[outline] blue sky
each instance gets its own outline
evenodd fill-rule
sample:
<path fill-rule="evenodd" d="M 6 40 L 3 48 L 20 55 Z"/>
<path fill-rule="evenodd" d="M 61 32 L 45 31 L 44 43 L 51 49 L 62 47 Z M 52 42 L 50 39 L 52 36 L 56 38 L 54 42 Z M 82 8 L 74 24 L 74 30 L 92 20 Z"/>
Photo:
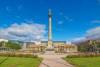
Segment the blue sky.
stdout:
<path fill-rule="evenodd" d="M 38 24 L 45 25 L 46 29 L 45 27 L 46 32 L 48 28 L 48 9 L 52 9 L 53 17 L 52 21 L 53 25 L 53 40 L 61 40 L 70 41 L 77 38 L 83 38 L 87 35 L 87 31 L 93 28 L 96 28 L 100 26 L 100 0 L 0 0 L 0 28 L 4 30 L 8 28 L 14 24 L 22 25 L 20 24 L 24 23 L 31 24 L 33 23 Z M 47 35 L 47 33 L 45 36 L 46 39 Z M 33 22 L 30 22 L 31 21 Z"/>

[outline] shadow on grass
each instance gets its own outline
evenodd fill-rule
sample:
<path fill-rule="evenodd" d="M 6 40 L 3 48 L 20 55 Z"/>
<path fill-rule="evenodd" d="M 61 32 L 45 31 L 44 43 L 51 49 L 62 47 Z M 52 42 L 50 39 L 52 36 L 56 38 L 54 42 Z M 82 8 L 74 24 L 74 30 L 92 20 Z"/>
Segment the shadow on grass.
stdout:
<path fill-rule="evenodd" d="M 0 62 L 0 65 L 5 62 L 8 58 L 7 56 L 5 59 Z"/>

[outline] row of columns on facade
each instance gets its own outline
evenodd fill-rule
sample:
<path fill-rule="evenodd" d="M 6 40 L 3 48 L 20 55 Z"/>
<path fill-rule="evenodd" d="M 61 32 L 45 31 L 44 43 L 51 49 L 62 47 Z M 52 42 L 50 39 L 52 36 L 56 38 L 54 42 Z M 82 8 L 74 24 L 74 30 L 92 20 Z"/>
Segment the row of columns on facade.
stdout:
<path fill-rule="evenodd" d="M 0 47 L 0 51 L 14 51 L 16 50 L 12 49 L 4 47 Z"/>
<path fill-rule="evenodd" d="M 56 50 L 60 52 L 61 51 L 70 51 L 74 49 L 75 50 L 76 49 L 77 51 L 77 47 L 72 45 L 57 45 L 59 46 L 54 46 L 54 50 Z M 28 49 L 31 50 L 39 52 L 45 51 L 45 50 L 47 46 L 41 45 L 31 45 L 33 46 L 29 46 Z"/>
<path fill-rule="evenodd" d="M 55 50 L 58 52 L 76 52 L 77 50 L 77 46 L 71 45 L 62 45 L 58 46 L 55 46 Z"/>

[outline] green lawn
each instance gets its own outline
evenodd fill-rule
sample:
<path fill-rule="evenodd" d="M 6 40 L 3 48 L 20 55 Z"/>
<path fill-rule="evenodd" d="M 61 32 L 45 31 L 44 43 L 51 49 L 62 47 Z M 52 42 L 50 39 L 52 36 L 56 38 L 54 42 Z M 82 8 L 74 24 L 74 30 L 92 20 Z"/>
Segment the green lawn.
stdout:
<path fill-rule="evenodd" d="M 40 58 L 20 58 L 20 57 L 10 57 L 7 60 L 6 57 L 0 57 L 0 62 L 1 64 L 0 64 L 0 67 L 38 67 L 40 63 L 40 61 L 39 60 L 41 60 Z M 6 59 L 5 61 L 2 60 Z M 3 61 L 3 62 L 2 62 Z M 2 62 L 2 63 L 1 63 Z"/>
<path fill-rule="evenodd" d="M 100 57 L 91 57 L 87 58 L 65 58 L 65 60 L 74 65 L 76 66 L 74 67 L 100 67 Z"/>

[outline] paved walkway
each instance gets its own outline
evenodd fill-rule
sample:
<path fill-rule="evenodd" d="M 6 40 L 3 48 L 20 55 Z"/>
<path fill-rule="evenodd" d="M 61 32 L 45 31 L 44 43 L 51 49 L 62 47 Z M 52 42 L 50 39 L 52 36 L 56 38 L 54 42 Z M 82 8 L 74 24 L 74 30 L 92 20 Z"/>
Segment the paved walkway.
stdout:
<path fill-rule="evenodd" d="M 40 55 L 40 57 L 42 57 L 44 59 L 40 65 L 39 67 L 74 67 L 72 65 L 62 59 L 62 57 L 66 56 L 65 55 L 61 55 L 51 54 L 53 55 L 43 54 L 45 55 Z"/>

